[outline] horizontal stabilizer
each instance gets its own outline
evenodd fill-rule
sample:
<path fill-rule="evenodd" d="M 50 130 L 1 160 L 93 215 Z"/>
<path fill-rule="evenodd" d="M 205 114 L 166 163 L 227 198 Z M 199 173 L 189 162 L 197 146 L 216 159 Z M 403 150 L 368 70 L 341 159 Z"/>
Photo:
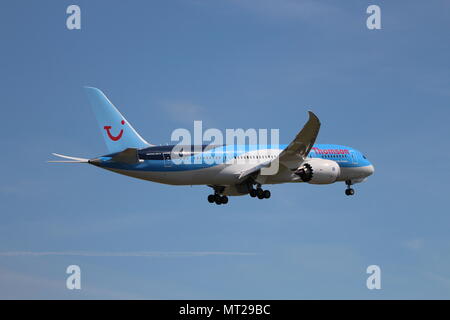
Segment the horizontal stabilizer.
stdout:
<path fill-rule="evenodd" d="M 139 163 L 138 150 L 139 149 L 133 148 L 128 148 L 123 151 L 118 153 L 111 158 L 112 161 L 116 162 L 120 162 L 124 163 L 131 164 Z"/>
<path fill-rule="evenodd" d="M 88 163 L 88 161 L 69 161 L 71 160 L 67 161 L 62 160 L 60 161 L 46 161 L 49 163 Z"/>
<path fill-rule="evenodd" d="M 76 157 L 67 156 L 55 153 L 51 153 L 55 156 L 60 157 L 66 159 L 70 159 L 68 160 L 63 160 L 49 161 L 47 162 L 56 163 L 88 163 L 89 161 L 89 159 L 82 158 Z"/>

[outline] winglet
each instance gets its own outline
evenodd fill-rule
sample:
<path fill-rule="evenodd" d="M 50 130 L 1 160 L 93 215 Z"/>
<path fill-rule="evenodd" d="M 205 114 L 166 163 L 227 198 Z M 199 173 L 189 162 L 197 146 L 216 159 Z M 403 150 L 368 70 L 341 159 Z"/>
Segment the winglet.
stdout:
<path fill-rule="evenodd" d="M 312 120 L 313 121 L 320 127 L 321 123 L 319 119 L 312 111 L 308 110 L 309 117 L 309 121 L 308 122 Z"/>

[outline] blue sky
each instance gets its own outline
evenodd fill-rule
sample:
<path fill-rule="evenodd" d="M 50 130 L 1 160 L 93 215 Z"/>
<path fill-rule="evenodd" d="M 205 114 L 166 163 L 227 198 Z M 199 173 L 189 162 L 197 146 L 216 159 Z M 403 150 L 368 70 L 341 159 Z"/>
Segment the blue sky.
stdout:
<path fill-rule="evenodd" d="M 0 5 L 1 134 L 2 164 L 0 168 L 0 298 L 212 298 L 360 299 L 399 298 L 450 298 L 450 218 L 448 206 L 450 152 L 448 147 L 450 106 L 450 5 L 448 1 L 312 1 L 276 0 L 78 1 L 2 1 Z M 156 144 L 170 143 L 170 132 L 179 127 L 192 128 L 193 120 L 203 120 L 205 128 L 280 128 L 281 143 L 288 143 L 306 121 L 309 108 L 317 114 L 323 123 L 317 142 L 349 145 L 364 152 L 377 169 L 368 182 L 356 186 L 356 197 L 344 196 L 345 185 L 315 186 L 305 184 L 271 186 L 272 199 L 260 201 L 246 197 L 233 197 L 227 206 L 213 206 L 206 202 L 209 187 L 172 187 L 128 178 L 89 166 L 47 164 L 53 152 L 90 158 L 107 152 L 82 87 L 87 84 L 102 89 L 145 139 Z M 82 291 L 70 291 L 65 288 L 66 266 L 77 263 L 82 269 Z M 82 8 L 82 30 L 66 30 L 66 7 L 74 2 Z M 378 3 L 382 13 L 382 30 L 370 31 L 366 28 L 366 7 Z M 366 268 L 373 263 L 382 269 L 382 289 L 371 291 L 366 288 Z"/>

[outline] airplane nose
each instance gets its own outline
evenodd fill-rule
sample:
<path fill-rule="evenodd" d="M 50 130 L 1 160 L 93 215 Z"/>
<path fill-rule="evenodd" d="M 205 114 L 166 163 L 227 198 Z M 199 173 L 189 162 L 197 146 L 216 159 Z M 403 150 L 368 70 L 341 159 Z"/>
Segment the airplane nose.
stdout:
<path fill-rule="evenodd" d="M 373 165 L 369 165 L 366 170 L 367 176 L 369 176 L 373 174 L 375 170 L 374 171 L 374 167 Z"/>

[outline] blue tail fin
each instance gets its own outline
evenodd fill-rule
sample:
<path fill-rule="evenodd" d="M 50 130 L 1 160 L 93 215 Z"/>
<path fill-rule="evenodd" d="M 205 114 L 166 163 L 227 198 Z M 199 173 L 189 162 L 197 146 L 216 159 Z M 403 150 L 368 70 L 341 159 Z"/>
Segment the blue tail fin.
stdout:
<path fill-rule="evenodd" d="M 150 146 L 134 129 L 131 125 L 99 89 L 91 87 L 85 87 L 90 103 L 93 109 L 101 131 L 109 152 L 113 153 L 122 151 L 128 148 L 135 148 L 140 149 Z"/>

